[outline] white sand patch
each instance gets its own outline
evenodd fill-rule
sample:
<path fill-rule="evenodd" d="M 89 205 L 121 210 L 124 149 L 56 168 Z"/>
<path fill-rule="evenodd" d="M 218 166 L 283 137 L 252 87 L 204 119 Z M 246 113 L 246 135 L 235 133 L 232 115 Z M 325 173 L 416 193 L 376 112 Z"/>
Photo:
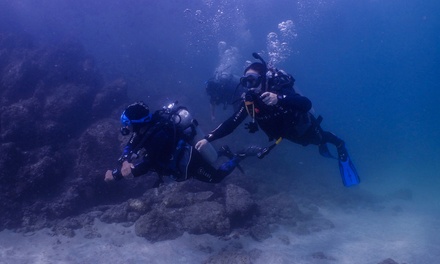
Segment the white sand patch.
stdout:
<path fill-rule="evenodd" d="M 336 228 L 307 235 L 297 235 L 282 226 L 275 232 L 271 238 L 259 243 L 247 237 L 225 241 L 209 235 L 193 235 L 185 234 L 175 240 L 153 243 L 135 235 L 133 226 L 125 227 L 119 224 L 107 224 L 96 221 L 94 227 L 101 237 L 90 239 L 83 238 L 88 233 L 84 230 L 78 230 L 75 237 L 53 236 L 48 229 L 29 234 L 19 234 L 6 230 L 0 233 L 0 263 L 7 263 L 155 263 L 201 263 L 228 245 L 235 244 L 247 251 L 258 249 L 261 253 L 255 264 L 271 264 L 291 263 L 318 264 L 327 263 L 350 264 L 375 264 L 387 258 L 391 258 L 400 263 L 437 263 L 440 258 L 440 238 L 437 233 L 440 220 L 429 212 L 406 208 L 401 212 L 359 210 L 355 212 L 338 209 L 321 208 L 321 213 L 335 224 Z M 327 259 L 317 256 L 312 254 L 322 252 Z"/>
<path fill-rule="evenodd" d="M 83 238 L 87 233 L 83 230 L 77 230 L 75 237 L 71 238 L 63 236 L 52 236 L 49 230 L 43 230 L 30 234 L 18 234 L 7 230 L 0 233 L 0 263 L 108 263 L 199 263 L 208 258 L 209 254 L 200 249 L 200 245 L 210 246 L 214 249 L 223 243 L 216 238 L 208 235 L 194 236 L 186 234 L 175 240 L 153 243 L 135 235 L 133 226 L 125 227 L 119 224 L 107 224 L 96 221 L 94 227 L 101 237 L 90 239 Z"/>

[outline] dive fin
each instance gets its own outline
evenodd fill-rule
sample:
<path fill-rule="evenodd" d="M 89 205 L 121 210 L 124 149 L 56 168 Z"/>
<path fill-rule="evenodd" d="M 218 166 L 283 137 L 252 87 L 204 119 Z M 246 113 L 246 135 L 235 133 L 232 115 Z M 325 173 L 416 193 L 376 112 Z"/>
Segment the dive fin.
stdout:
<path fill-rule="evenodd" d="M 230 146 L 225 145 L 221 147 L 217 153 L 219 157 L 224 156 L 225 156 L 230 159 L 236 158 L 238 162 L 240 161 L 240 157 L 239 157 L 233 153 L 232 152 L 229 147 Z M 245 174 L 245 173 L 242 167 L 237 163 L 236 168 L 240 170 L 241 173 Z"/>
<path fill-rule="evenodd" d="M 344 161 L 338 160 L 340 172 L 344 186 L 348 187 L 356 185 L 360 183 L 360 179 L 356 170 L 349 156 L 346 157 L 348 158 Z"/>

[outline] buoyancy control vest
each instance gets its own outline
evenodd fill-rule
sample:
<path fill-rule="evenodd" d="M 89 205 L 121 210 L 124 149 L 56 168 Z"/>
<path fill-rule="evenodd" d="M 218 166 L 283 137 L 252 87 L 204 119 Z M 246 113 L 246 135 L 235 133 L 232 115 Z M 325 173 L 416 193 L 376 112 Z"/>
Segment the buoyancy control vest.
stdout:
<path fill-rule="evenodd" d="M 180 106 L 176 106 L 177 102 L 164 107 L 163 115 L 168 115 L 169 120 L 173 122 L 176 127 L 184 136 L 185 141 L 194 147 L 197 142 L 203 139 L 206 136 L 200 128 L 198 123 L 196 119 L 194 119 L 186 107 Z M 213 144 L 208 143 L 203 146 L 199 151 L 205 160 L 212 164 L 217 160 L 218 156 L 217 152 L 212 145 Z"/>

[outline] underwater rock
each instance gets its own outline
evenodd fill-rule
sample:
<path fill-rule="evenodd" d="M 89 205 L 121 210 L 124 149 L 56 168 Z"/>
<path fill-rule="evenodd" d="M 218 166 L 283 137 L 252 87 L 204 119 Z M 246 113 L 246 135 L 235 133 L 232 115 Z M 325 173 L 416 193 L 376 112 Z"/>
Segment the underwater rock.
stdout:
<path fill-rule="evenodd" d="M 249 251 L 233 249 L 231 250 L 226 249 L 221 251 L 217 254 L 208 258 L 207 260 L 202 263 L 205 264 L 218 264 L 231 263 L 250 264 L 255 262 L 260 256 L 262 252 L 261 250 L 257 249 L 253 249 Z"/>
<path fill-rule="evenodd" d="M 250 234 L 253 239 L 259 242 L 261 242 L 267 239 L 272 237 L 272 235 L 270 229 L 268 225 L 258 224 L 259 225 L 255 225 L 250 228 Z"/>
<path fill-rule="evenodd" d="M 84 228 L 85 230 L 92 231 L 95 219 L 102 215 L 102 211 L 91 211 L 91 212 L 72 217 L 68 217 L 61 220 L 57 221 L 52 228 L 52 232 L 55 234 L 60 235 L 71 237 L 75 236 L 75 230 L 80 228 Z"/>
<path fill-rule="evenodd" d="M 228 217 L 229 217 L 231 221 L 231 225 L 236 226 L 240 226 L 247 221 L 252 218 L 252 216 L 256 214 L 256 207 L 257 209 L 256 203 L 252 200 L 251 195 L 248 191 L 242 188 L 232 184 L 228 184 L 226 187 L 225 196 L 225 201 L 226 213 Z"/>
<path fill-rule="evenodd" d="M 92 119 L 96 120 L 98 119 L 107 117 L 109 113 L 116 113 L 111 116 L 118 116 L 121 111 L 120 107 L 126 103 L 127 98 L 127 85 L 124 79 L 118 79 L 104 85 L 97 93 L 94 98 L 92 105 Z"/>
<path fill-rule="evenodd" d="M 114 206 L 113 206 L 108 210 L 103 213 L 100 218 L 101 222 L 112 223 L 119 223 L 126 222 L 127 220 L 128 210 L 128 203 L 124 203 Z"/>
<path fill-rule="evenodd" d="M 222 235 L 226 235 L 230 233 L 230 221 L 226 214 L 224 206 L 217 202 L 213 201 L 206 201 L 184 208 L 178 212 L 175 211 L 170 214 L 172 218 L 179 222 L 179 226 L 184 230 L 191 234 L 201 234 Z"/>
<path fill-rule="evenodd" d="M 105 169 L 114 163 L 115 157 L 109 153 L 119 153 L 117 121 L 100 121 L 120 110 L 127 101 L 127 88 L 124 81 L 119 80 L 106 84 L 90 57 L 80 43 L 71 39 L 55 45 L 38 46 L 26 35 L 2 34 L 0 36 L 0 100 L 1 104 L 0 129 L 0 199 L 1 203 L 0 222 L 0 230 L 7 228 L 21 230 L 25 225 L 31 228 L 42 225 L 41 223 L 78 214 L 102 201 L 115 200 L 112 186 L 106 188 L 102 180 Z M 120 184 L 119 194 L 129 195 L 128 187 L 132 188 L 133 184 Z M 41 211 L 36 211 L 31 208 L 37 203 L 43 204 Z"/>
<path fill-rule="evenodd" d="M 146 202 L 140 199 L 131 199 L 127 201 L 128 205 L 128 210 L 131 211 L 143 214 L 144 213 L 145 213 L 150 209 L 150 205 Z"/>
<path fill-rule="evenodd" d="M 388 258 L 378 263 L 379 264 L 399 264 L 399 263 L 390 258 Z"/>
<path fill-rule="evenodd" d="M 262 189 L 261 188 L 261 187 L 257 181 L 248 175 L 246 173 L 246 167 L 247 169 L 249 165 L 243 164 L 243 168 L 245 172 L 244 174 L 240 172 L 241 173 L 235 172 L 231 173 L 228 177 L 226 177 L 223 181 L 225 185 L 232 184 L 236 186 L 240 187 L 246 190 L 250 193 L 255 193 Z"/>
<path fill-rule="evenodd" d="M 181 190 L 177 192 L 168 194 L 164 198 L 163 202 L 167 208 L 178 208 L 185 207 L 198 203 L 211 200 L 212 196 L 213 198 L 214 193 L 210 191 L 193 193 L 187 193 Z"/>
<path fill-rule="evenodd" d="M 174 239 L 182 235 L 183 235 L 183 231 L 179 230 L 173 222 L 169 221 L 159 210 L 153 210 L 148 213 L 140 217 L 135 223 L 135 232 L 137 236 L 143 237 L 152 242 L 155 242 Z"/>
<path fill-rule="evenodd" d="M 140 213 L 136 212 L 128 212 L 127 216 L 127 220 L 129 223 L 126 224 L 129 225 L 130 225 L 130 221 L 131 222 L 133 223 L 137 221 L 140 217 L 141 216 Z"/>
<path fill-rule="evenodd" d="M 260 217 L 265 219 L 260 221 L 271 224 L 275 223 L 288 225 L 295 226 L 296 222 L 304 218 L 303 214 L 300 210 L 298 206 L 293 199 L 293 198 L 285 193 L 281 193 L 276 195 L 271 196 L 263 200 L 258 203 L 260 213 Z"/>

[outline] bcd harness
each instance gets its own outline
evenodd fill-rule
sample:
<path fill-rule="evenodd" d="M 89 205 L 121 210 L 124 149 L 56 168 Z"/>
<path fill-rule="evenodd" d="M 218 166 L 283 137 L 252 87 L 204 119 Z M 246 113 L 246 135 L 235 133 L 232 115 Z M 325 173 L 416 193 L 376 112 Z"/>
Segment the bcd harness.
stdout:
<path fill-rule="evenodd" d="M 251 122 L 247 124 L 247 129 L 248 127 L 250 133 L 254 133 L 258 130 L 258 126 L 256 121 L 255 114 L 256 114 L 255 107 L 253 100 L 246 100 L 250 98 L 250 96 L 246 96 L 244 100 L 245 107 L 247 112 L 252 119 L 252 121 Z M 258 154 L 257 152 L 257 157 L 260 159 L 264 158 L 269 152 L 281 142 L 283 138 L 280 136 L 274 143 L 268 146 L 263 148 Z M 321 115 L 320 115 L 315 119 L 315 118 L 311 119 L 311 126 L 317 131 L 315 131 L 317 134 L 321 123 L 323 119 Z M 313 116 L 309 111 L 308 114 L 309 115 Z"/>
<path fill-rule="evenodd" d="M 197 121 L 192 119 L 190 124 L 183 127 L 179 126 L 182 120 L 178 113 L 179 110 L 186 109 L 185 107 L 174 107 L 174 104 L 171 106 L 155 112 L 152 122 L 156 122 L 148 128 L 143 134 L 141 139 L 129 153 L 119 159 L 126 159 L 129 157 L 137 158 L 141 156 L 147 157 L 150 153 L 142 153 L 142 149 L 145 149 L 145 143 L 152 138 L 152 136 L 167 127 L 171 127 L 173 131 L 173 146 L 177 146 L 171 156 L 169 162 L 166 164 L 160 164 L 164 169 L 160 171 L 156 171 L 159 176 L 159 181 L 161 181 L 163 176 L 167 170 L 172 171 L 176 178 L 180 178 L 179 176 L 187 177 L 187 172 L 186 170 L 191 159 L 192 153 L 192 147 L 187 142 L 195 136 L 195 126 L 197 126 Z M 186 164 L 185 169 L 181 166 L 180 162 L 182 158 L 187 158 L 187 161 L 181 161 Z M 179 140 L 178 134 L 182 134 L 185 138 Z M 183 154 L 188 152 L 189 157 L 185 154 Z"/>
<path fill-rule="evenodd" d="M 252 121 L 251 122 L 247 124 L 247 129 L 248 127 L 250 133 L 255 133 L 258 129 L 258 127 L 255 116 L 255 106 L 253 100 L 245 100 L 249 98 L 250 97 L 246 96 L 244 102 L 246 109 L 247 112 L 252 119 Z M 257 153 L 257 157 L 260 159 L 264 158 L 272 149 L 282 141 L 282 137 L 279 137 L 273 144 L 264 148 L 259 152 Z"/>

